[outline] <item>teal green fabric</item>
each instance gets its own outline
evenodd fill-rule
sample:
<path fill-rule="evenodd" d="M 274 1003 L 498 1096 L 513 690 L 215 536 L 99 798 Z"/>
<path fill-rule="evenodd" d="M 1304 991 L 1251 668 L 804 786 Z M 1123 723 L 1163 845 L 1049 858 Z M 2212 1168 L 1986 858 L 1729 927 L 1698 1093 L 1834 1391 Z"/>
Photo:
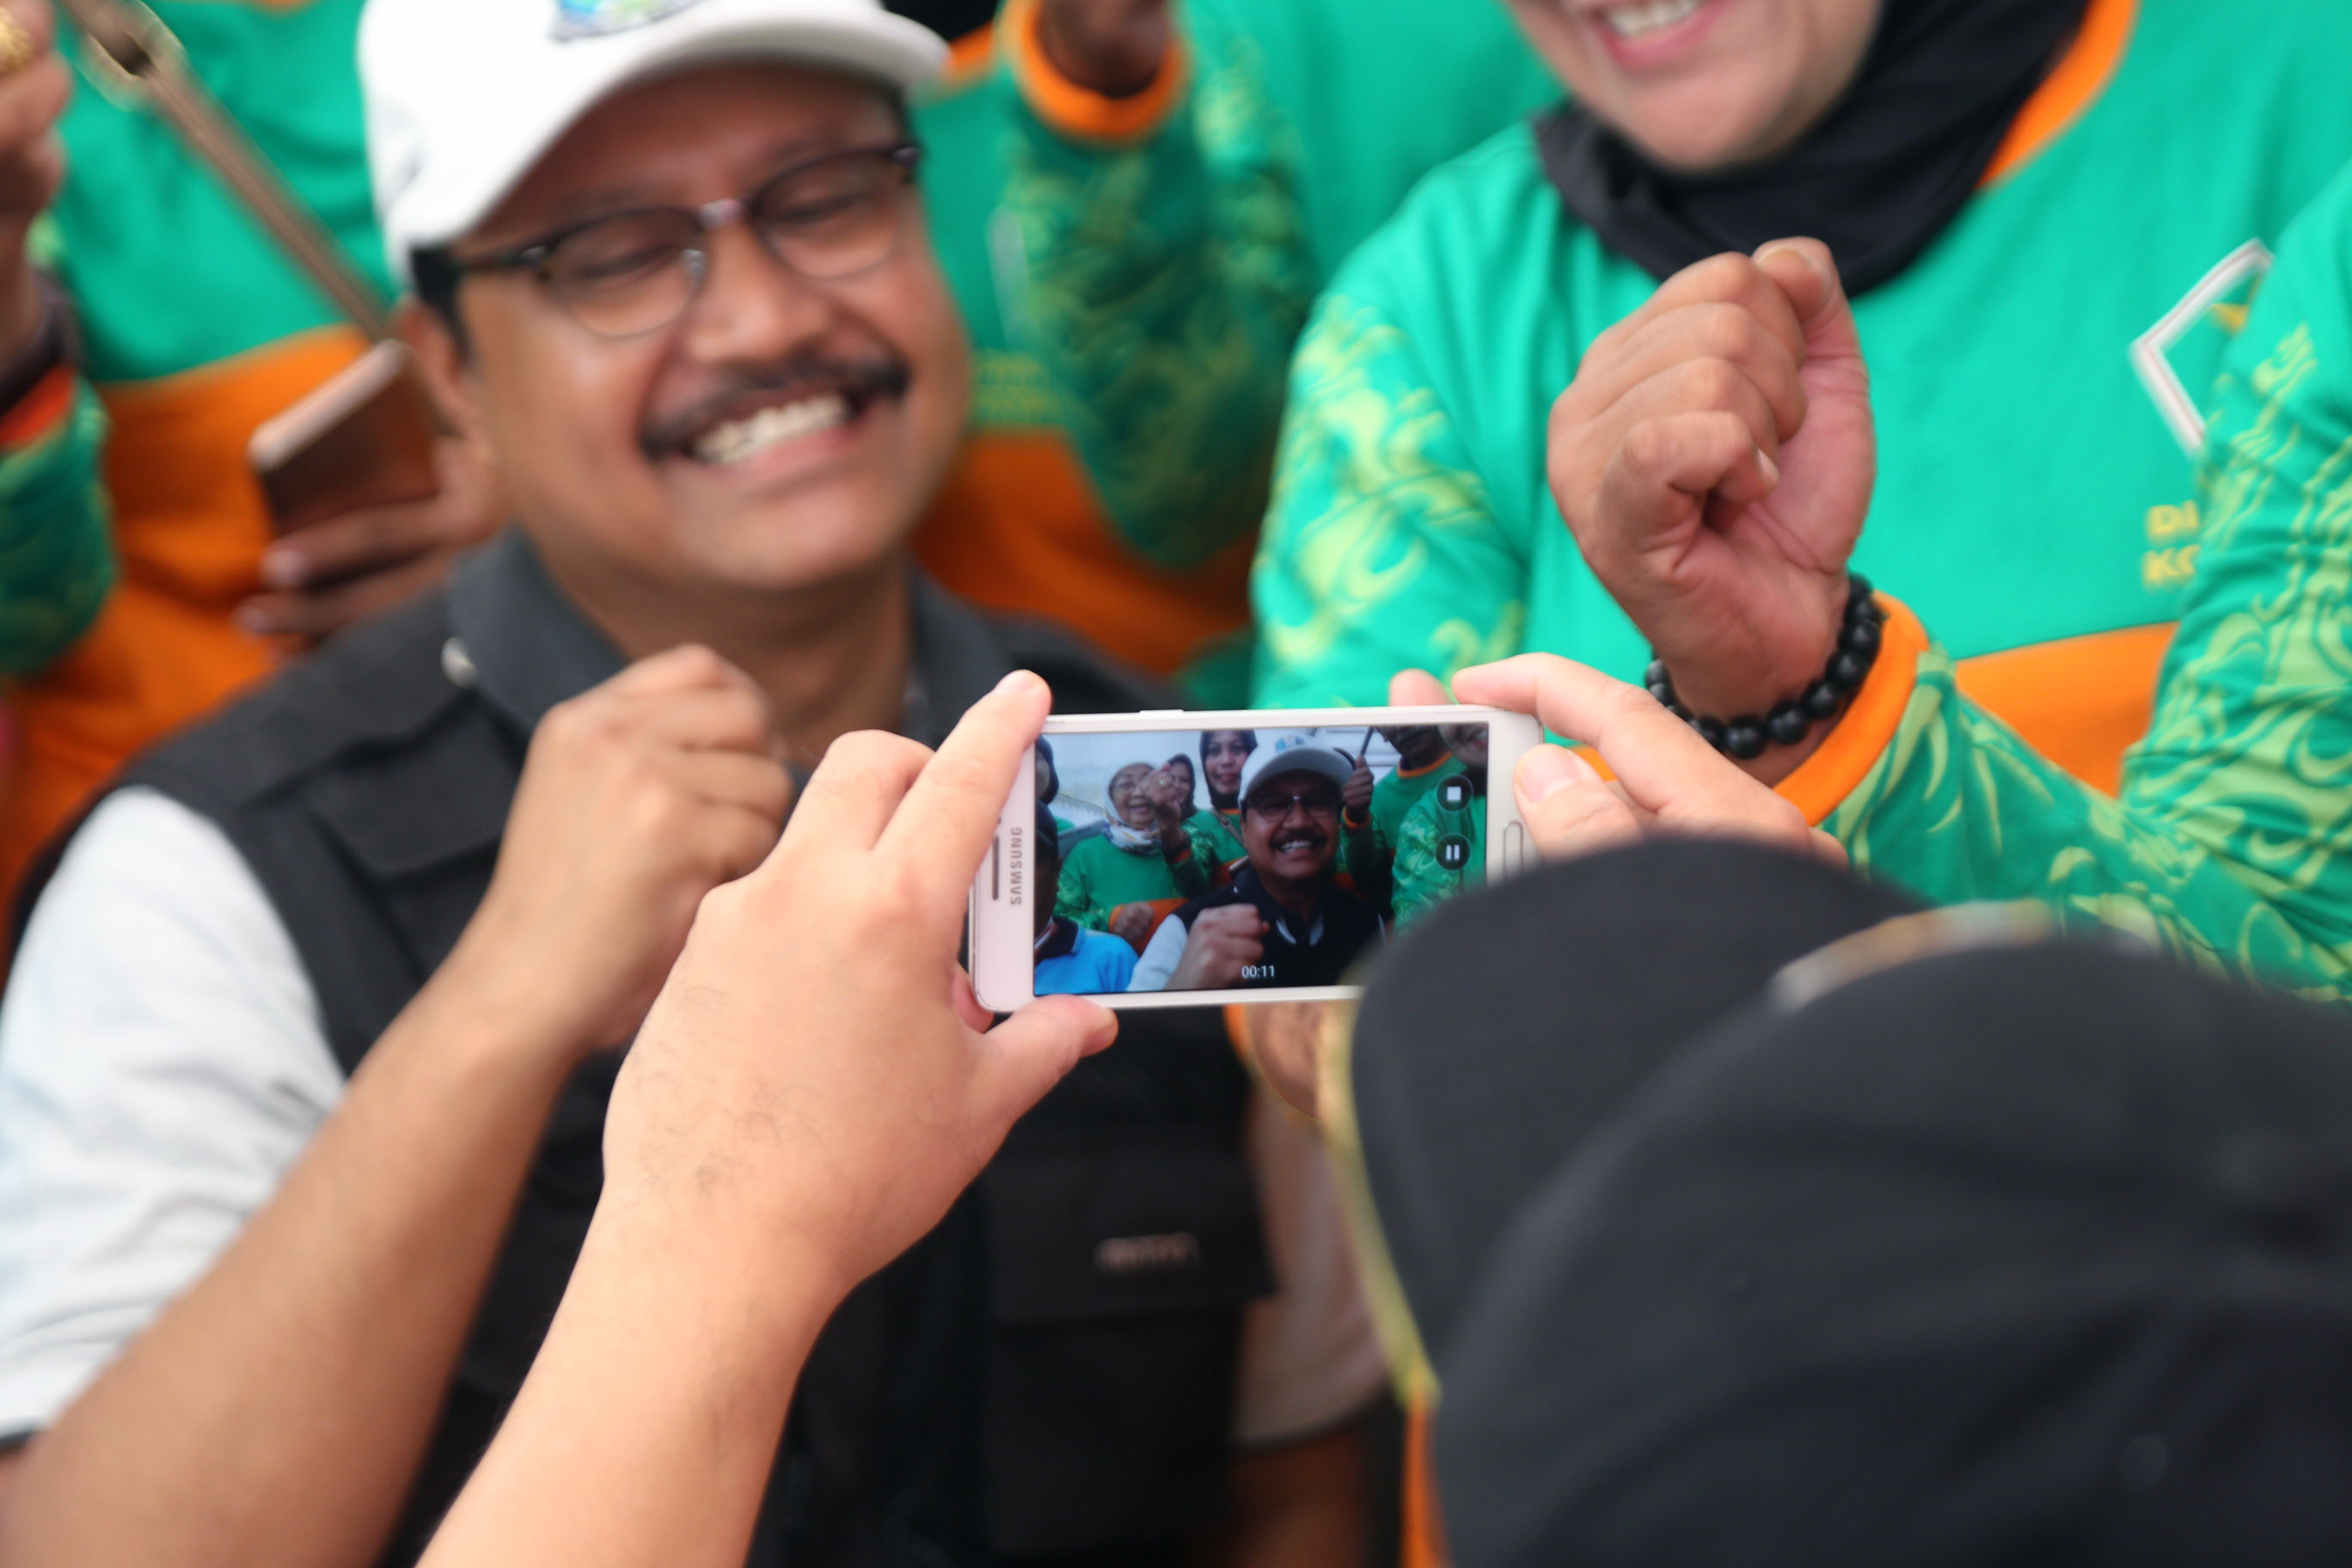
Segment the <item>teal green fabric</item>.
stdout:
<path fill-rule="evenodd" d="M 2352 153 L 2352 103 L 2339 62 L 2352 58 L 2352 9 L 2331 0 L 2284 0 L 2249 13 L 2188 0 L 2143 0 L 2128 50 L 2106 91 L 2053 145 L 1979 195 L 1909 272 L 1857 302 L 1879 420 L 1880 482 L 1855 565 L 1919 611 L 1956 657 L 2174 620 L 2183 603 L 2177 540 L 2154 549 L 2152 512 L 2175 517 L 2189 475 L 2186 452 L 2133 371 L 2130 348 L 2247 240 L 2272 241 Z M 1517 125 L 1433 175 L 1339 273 L 1297 352 L 1275 497 L 1254 584 L 1263 637 L 1255 694 L 1267 706 L 1379 702 L 1400 668 L 1440 672 L 1528 648 L 1559 652 L 1637 679 L 1646 660 L 1642 638 L 1583 564 L 1545 482 L 1546 416 L 1595 335 L 1646 300 L 1656 285 L 1567 216 L 1539 170 L 1530 133 Z M 2192 394 L 2210 384 L 2239 296 L 2198 321 L 2170 358 Z"/>
<path fill-rule="evenodd" d="M 2033 898 L 2083 921 L 2124 926 L 2179 952 L 2332 1000 L 2352 996 L 2352 174 L 2347 174 L 2294 228 L 2222 376 L 2198 489 L 2201 527 L 2190 584 L 2147 737 L 2127 758 L 2120 802 L 2095 794 L 2051 766 L 1955 689 L 1948 656 L 1930 653 L 1892 746 L 1824 826 L 1848 845 L 1857 867 L 1939 901 Z"/>
<path fill-rule="evenodd" d="M 1195 858 L 1203 868 L 1213 874 L 1214 868 L 1245 858 L 1247 852 L 1239 836 L 1239 814 L 1229 819 L 1224 814 L 1211 809 L 1195 812 L 1187 821 L 1186 826 Z"/>
<path fill-rule="evenodd" d="M 1433 6 L 1416 0 L 1187 0 L 1180 15 L 1192 58 L 1191 87 L 1166 124 L 1133 146 L 1072 142 L 1029 113 L 1004 67 L 924 105 L 918 121 L 932 153 L 927 188 L 942 258 L 965 306 L 982 363 L 976 424 L 1063 429 L 1079 450 L 1126 546 L 1162 567 L 1190 566 L 1250 533 L 1261 517 L 1289 351 L 1316 290 L 1349 249 L 1392 211 L 1415 179 L 1557 93 L 1496 0 Z"/>
<path fill-rule="evenodd" d="M 158 118 L 121 99 L 85 66 L 62 128 L 70 153 L 68 180 L 53 213 L 63 241 L 61 276 L 79 308 L 89 375 L 99 384 L 140 381 L 183 373 L 341 319 Z M 336 238 L 355 267 L 391 298 L 362 140 L 362 114 L 353 45 L 362 0 L 316 0 L 287 8 L 206 0 L 153 0 L 152 8 L 184 45 L 190 65 Z M 192 302 L 184 286 L 190 257 L 201 258 L 203 299 Z"/>
<path fill-rule="evenodd" d="M 189 372 L 341 319 L 160 121 L 90 72 L 69 32 L 67 44 L 81 75 L 61 128 L 68 151 L 67 183 L 35 237 L 35 255 L 73 298 L 87 380 L 77 387 L 72 416 L 25 448 L 0 453 L 0 673 L 28 675 L 59 654 L 95 617 L 115 579 L 111 509 L 100 471 L 109 425 L 89 385 L 143 381 Z M 226 102 L 299 195 L 320 215 L 360 270 L 390 295 L 359 133 L 362 122 L 353 41 L 361 0 L 317 0 L 285 10 L 192 0 L 155 0 L 154 11 L 184 44 L 191 67 Z M 203 288 L 192 297 L 187 283 L 191 265 L 200 266 Z"/>
<path fill-rule="evenodd" d="M 77 385 L 68 416 L 23 446 L 0 451 L 0 676 L 29 677 L 63 652 L 96 617 L 115 581 L 116 567 L 108 524 L 110 512 L 94 463 L 104 440 L 105 416 L 88 387 Z"/>

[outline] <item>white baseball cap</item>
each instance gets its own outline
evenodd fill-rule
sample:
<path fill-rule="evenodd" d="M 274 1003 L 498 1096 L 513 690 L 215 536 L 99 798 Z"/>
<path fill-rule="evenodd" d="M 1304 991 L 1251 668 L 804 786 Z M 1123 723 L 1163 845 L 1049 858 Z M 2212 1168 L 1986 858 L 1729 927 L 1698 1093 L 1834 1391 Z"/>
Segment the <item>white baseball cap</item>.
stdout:
<path fill-rule="evenodd" d="M 360 25 L 359 58 L 375 197 L 392 270 L 405 282 L 413 248 L 446 244 L 478 224 L 587 110 L 625 86 L 697 64 L 749 59 L 780 59 L 831 67 L 904 89 L 935 79 L 944 65 L 947 46 L 927 27 L 886 11 L 878 0 L 368 0 Z"/>
<path fill-rule="evenodd" d="M 1239 798 L 1246 803 L 1261 780 L 1294 773 L 1305 773 L 1326 778 L 1335 785 L 1343 787 L 1354 771 L 1354 764 L 1334 749 L 1311 742 L 1282 742 L 1270 748 L 1263 747 L 1252 753 L 1245 765 L 1240 784 Z"/>

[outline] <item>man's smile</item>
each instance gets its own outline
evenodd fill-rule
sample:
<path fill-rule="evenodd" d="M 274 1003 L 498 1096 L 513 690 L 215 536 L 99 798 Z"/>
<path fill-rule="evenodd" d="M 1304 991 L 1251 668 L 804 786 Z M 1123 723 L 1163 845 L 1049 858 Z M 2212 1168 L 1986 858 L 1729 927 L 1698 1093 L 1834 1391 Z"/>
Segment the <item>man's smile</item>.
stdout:
<path fill-rule="evenodd" d="M 817 443 L 822 437 L 855 429 L 877 406 L 903 400 L 912 381 L 910 370 L 895 357 L 878 354 L 860 360 L 805 361 L 746 377 L 678 416 L 650 422 L 638 439 L 642 450 L 653 462 L 685 461 L 705 468 L 741 470 L 760 458 Z"/>
<path fill-rule="evenodd" d="M 690 452 L 697 461 L 714 467 L 739 463 L 775 446 L 840 426 L 855 417 L 852 401 L 840 392 L 829 392 L 772 406 L 741 417 L 726 420 L 709 429 L 694 442 Z"/>

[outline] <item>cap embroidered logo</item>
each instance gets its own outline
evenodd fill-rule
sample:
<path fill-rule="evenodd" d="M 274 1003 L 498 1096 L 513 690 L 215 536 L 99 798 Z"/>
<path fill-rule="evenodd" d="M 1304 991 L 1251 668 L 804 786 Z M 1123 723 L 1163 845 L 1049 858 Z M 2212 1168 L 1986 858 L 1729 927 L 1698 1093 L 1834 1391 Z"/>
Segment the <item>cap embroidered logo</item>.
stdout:
<path fill-rule="evenodd" d="M 552 35 L 560 40 L 604 36 L 648 25 L 688 8 L 701 0 L 557 0 L 557 16 Z"/>

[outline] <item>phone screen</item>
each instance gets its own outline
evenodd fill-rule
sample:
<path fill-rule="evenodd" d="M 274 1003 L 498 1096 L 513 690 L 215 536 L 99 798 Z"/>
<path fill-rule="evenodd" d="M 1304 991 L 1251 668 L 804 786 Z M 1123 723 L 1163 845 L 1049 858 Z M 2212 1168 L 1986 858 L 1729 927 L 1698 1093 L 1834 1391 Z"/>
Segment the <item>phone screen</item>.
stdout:
<path fill-rule="evenodd" d="M 1036 757 L 1038 883 L 1052 877 L 1055 898 L 1035 900 L 1034 991 L 1039 995 L 1324 987 L 1346 984 L 1358 963 L 1435 904 L 1485 880 L 1488 725 L 1475 724 L 1061 734 L 1040 742 Z"/>

